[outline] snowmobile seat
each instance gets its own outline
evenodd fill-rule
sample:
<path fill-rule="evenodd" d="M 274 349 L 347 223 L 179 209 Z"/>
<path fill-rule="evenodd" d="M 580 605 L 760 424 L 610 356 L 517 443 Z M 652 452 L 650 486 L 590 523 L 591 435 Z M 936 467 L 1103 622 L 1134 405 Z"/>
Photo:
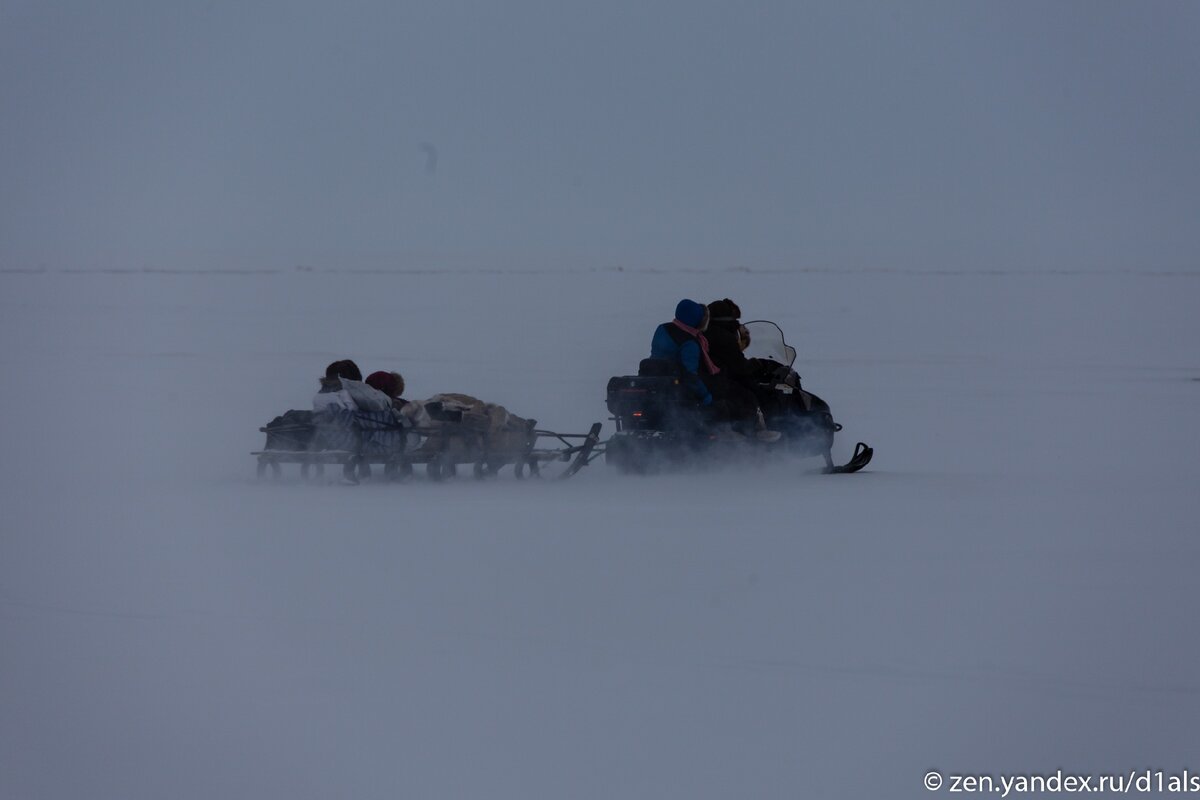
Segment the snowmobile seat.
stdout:
<path fill-rule="evenodd" d="M 676 378 L 681 376 L 681 366 L 677 363 L 666 359 L 654 358 L 646 358 L 639 363 L 638 377 L 667 377 Z"/>

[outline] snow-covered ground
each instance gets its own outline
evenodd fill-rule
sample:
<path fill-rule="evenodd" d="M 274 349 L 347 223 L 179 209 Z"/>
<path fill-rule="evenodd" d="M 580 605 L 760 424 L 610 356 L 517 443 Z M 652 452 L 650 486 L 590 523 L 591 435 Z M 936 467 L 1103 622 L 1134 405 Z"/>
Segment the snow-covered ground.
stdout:
<path fill-rule="evenodd" d="M 924 798 L 923 774 L 1200 770 L 1200 643 L 1197 636 L 1200 273 L 967 271 L 934 267 L 927 271 L 586 270 L 358 272 L 316 269 L 228 272 L 0 272 L 5 457 L 0 466 L 0 798 Z M 415 397 L 456 389 L 499 402 L 547 427 L 578 432 L 603 419 L 606 378 L 632 370 L 681 296 L 707 301 L 731 295 L 750 317 L 777 320 L 800 351 L 798 370 L 846 426 L 836 453 L 843 460 L 859 437 L 876 446 L 875 463 L 859 476 L 802 476 L 793 467 L 628 479 L 597 463 L 569 481 L 332 486 L 256 483 L 250 451 L 262 443 L 257 428 L 285 408 L 306 407 L 327 362 L 352 356 L 365 370 L 399 369 Z"/>

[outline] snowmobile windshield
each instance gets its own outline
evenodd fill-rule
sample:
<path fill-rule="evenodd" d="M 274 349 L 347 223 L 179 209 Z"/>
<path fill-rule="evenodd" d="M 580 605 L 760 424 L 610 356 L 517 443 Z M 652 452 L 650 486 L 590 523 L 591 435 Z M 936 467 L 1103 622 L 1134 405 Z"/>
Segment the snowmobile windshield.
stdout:
<path fill-rule="evenodd" d="M 791 368 L 796 356 L 796 350 L 785 343 L 783 333 L 779 326 L 772 322 L 763 320 L 757 320 L 743 323 L 750 334 L 751 340 L 744 354 L 748 358 L 767 359 Z"/>

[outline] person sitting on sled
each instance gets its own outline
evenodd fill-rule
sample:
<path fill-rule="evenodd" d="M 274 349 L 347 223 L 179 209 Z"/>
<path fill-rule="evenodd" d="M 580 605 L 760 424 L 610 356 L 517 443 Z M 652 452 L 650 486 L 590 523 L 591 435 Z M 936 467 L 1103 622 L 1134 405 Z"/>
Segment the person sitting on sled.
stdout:
<path fill-rule="evenodd" d="M 689 299 L 683 299 L 677 305 L 674 319 L 657 327 L 651 343 L 651 358 L 662 359 L 680 366 L 687 386 L 696 396 L 701 406 L 714 406 L 720 418 L 742 423 L 755 429 L 757 438 L 763 441 L 776 441 L 782 436 L 779 432 L 767 430 L 762 415 L 752 394 L 728 380 L 709 354 L 709 342 L 704 333 L 709 323 L 709 308 Z"/>
<path fill-rule="evenodd" d="M 398 372 L 388 372 L 378 371 L 369 375 L 365 382 L 370 386 L 384 393 L 390 398 L 393 410 L 398 414 L 402 423 L 409 427 L 429 427 L 432 421 L 423 404 L 419 402 L 405 400 L 402 396 L 405 389 L 405 383 L 403 378 Z"/>
<path fill-rule="evenodd" d="M 387 395 L 363 382 L 361 372 L 353 361 L 346 359 L 331 363 L 327 368 L 324 377 L 320 379 L 321 388 L 313 400 L 313 410 L 317 412 L 337 410 L 356 411 L 378 411 L 391 409 L 391 400 Z"/>
<path fill-rule="evenodd" d="M 352 360 L 333 361 L 327 368 L 324 377 L 320 379 L 321 389 L 313 398 L 313 421 L 316 427 L 315 440 L 319 445 L 315 449 L 338 450 L 350 450 L 365 444 L 374 434 L 366 431 L 386 431 L 397 426 L 391 399 L 384 393 L 362 381 L 361 371 Z"/>
<path fill-rule="evenodd" d="M 320 389 L 313 399 L 313 411 L 318 412 L 334 409 L 355 410 L 355 405 L 352 397 L 342 384 L 342 379 L 362 381 L 361 371 L 352 360 L 344 359 L 330 363 L 326 369 L 324 377 L 319 379 Z"/>

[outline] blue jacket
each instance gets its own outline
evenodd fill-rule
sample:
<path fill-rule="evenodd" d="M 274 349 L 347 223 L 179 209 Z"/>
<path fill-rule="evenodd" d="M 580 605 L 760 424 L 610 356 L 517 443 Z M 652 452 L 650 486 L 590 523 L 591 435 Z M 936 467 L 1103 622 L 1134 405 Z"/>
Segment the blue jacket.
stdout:
<path fill-rule="evenodd" d="M 710 405 L 713 401 L 711 393 L 700 377 L 701 349 L 697 341 L 669 322 L 659 325 L 655 332 L 651 344 L 651 358 L 663 359 L 680 365 L 683 370 L 685 383 L 695 394 L 702 405 Z M 683 340 L 677 341 L 676 335 Z M 678 332 L 673 337 L 672 332 Z"/>

